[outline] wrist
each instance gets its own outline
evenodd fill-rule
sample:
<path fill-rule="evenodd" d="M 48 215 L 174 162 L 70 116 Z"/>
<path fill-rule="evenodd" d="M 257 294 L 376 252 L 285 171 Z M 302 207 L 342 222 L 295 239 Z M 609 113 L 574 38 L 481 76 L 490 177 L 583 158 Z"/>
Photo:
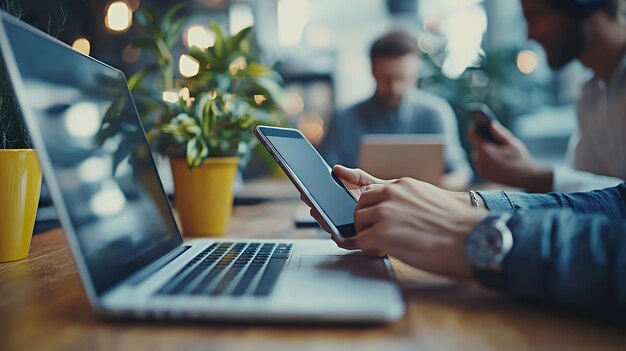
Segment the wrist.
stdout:
<path fill-rule="evenodd" d="M 474 278 L 484 285 L 493 288 L 504 289 L 506 282 L 504 268 L 505 260 L 512 248 L 514 239 L 510 226 L 514 220 L 512 213 L 502 213 L 500 214 L 493 214 L 484 219 L 466 239 L 465 244 L 466 255 L 472 270 Z"/>
<path fill-rule="evenodd" d="M 470 192 L 450 192 L 453 198 L 455 198 L 457 202 L 465 206 L 480 210 L 489 210 L 489 209 L 481 195 L 477 192 L 474 191 L 477 206 L 475 206 Z"/>
<path fill-rule="evenodd" d="M 529 192 L 540 193 L 544 193 L 551 192 L 553 187 L 553 183 L 554 173 L 552 168 L 548 166 L 540 165 L 535 165 L 531 170 L 528 177 L 522 180 L 521 187 Z"/>
<path fill-rule="evenodd" d="M 489 209 L 481 195 L 477 192 L 473 190 L 471 190 L 468 192 L 470 199 L 471 206 L 477 209 L 482 209 L 489 210 Z"/>
<path fill-rule="evenodd" d="M 469 211 L 463 216 L 459 218 L 456 224 L 459 251 L 457 257 L 456 256 L 458 271 L 457 269 L 456 278 L 467 279 L 469 280 L 474 278 L 474 275 L 472 271 L 472 265 L 465 248 L 465 242 L 470 235 L 487 216 L 490 213 L 484 209 L 473 210 L 473 209 Z"/>

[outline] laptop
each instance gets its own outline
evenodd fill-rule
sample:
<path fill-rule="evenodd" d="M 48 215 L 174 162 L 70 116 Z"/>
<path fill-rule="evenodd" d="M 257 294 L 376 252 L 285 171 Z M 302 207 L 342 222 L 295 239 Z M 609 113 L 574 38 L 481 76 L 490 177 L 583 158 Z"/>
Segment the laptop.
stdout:
<path fill-rule="evenodd" d="M 444 152 L 445 141 L 443 135 L 435 134 L 366 134 L 361 139 L 359 158 L 359 167 L 378 178 L 387 179 L 395 179 L 403 177 L 410 177 L 434 184 L 440 184 L 445 171 Z"/>
<path fill-rule="evenodd" d="M 405 308 L 401 293 L 393 277 L 389 261 L 338 248 L 331 240 L 268 240 L 200 239 L 183 242 L 157 173 L 152 155 L 124 76 L 120 71 L 79 53 L 62 43 L 4 13 L 0 13 L 0 42 L 2 54 L 68 242 L 90 304 L 97 313 L 109 317 L 148 319 L 197 319 L 252 322 L 377 323 L 395 321 L 403 316 Z"/>

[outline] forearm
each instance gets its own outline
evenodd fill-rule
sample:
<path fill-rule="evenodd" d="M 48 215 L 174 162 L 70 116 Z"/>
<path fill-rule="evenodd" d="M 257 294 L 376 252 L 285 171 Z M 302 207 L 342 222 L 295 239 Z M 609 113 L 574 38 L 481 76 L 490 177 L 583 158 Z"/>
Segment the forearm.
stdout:
<path fill-rule="evenodd" d="M 545 209 L 569 209 L 578 213 L 601 213 L 611 219 L 626 220 L 626 185 L 623 183 L 616 187 L 582 193 L 566 194 L 560 193 L 538 194 L 532 194 L 498 191 L 489 191 L 479 192 L 487 208 L 492 211 L 515 212 L 522 210 Z"/>
<path fill-rule="evenodd" d="M 622 221 L 611 222 L 605 216 L 581 216 L 569 211 L 542 211 L 516 214 L 509 223 L 514 239 L 514 246 L 504 261 L 502 272 L 477 275 L 477 279 L 485 285 L 505 291 L 515 296 L 536 300 L 553 305 L 591 312 L 608 313 L 626 311 L 626 273 L 623 269 L 626 265 L 626 222 Z"/>
<path fill-rule="evenodd" d="M 534 193 L 547 193 L 553 191 L 553 183 L 554 173 L 552 168 L 547 166 L 539 165 L 533 165 L 533 167 L 529 170 L 527 174 L 522 175 L 522 176 L 516 185 L 517 186 L 524 189 L 529 192 Z"/>

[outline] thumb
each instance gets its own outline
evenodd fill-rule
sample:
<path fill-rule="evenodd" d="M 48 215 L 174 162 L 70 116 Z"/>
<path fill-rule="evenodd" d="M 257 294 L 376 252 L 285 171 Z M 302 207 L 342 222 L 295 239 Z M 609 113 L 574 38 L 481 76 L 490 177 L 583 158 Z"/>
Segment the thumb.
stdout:
<path fill-rule="evenodd" d="M 340 165 L 336 165 L 333 169 L 333 174 L 339 177 L 342 181 L 359 186 L 362 186 L 374 184 L 382 184 L 387 182 L 377 178 L 360 169 L 351 169 Z"/>
<path fill-rule="evenodd" d="M 471 125 L 469 129 L 468 130 L 468 139 L 472 145 L 476 146 L 475 147 L 479 146 L 484 142 L 482 138 L 478 133 L 474 125 Z"/>
<path fill-rule="evenodd" d="M 514 143 L 517 139 L 512 133 L 498 122 L 493 121 L 490 125 L 490 130 L 494 138 L 504 145 L 510 145 Z"/>

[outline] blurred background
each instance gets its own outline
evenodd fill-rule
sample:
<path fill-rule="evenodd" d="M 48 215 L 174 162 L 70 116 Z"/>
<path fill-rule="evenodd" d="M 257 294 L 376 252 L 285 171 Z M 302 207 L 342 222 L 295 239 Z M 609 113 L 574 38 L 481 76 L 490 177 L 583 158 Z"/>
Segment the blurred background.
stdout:
<path fill-rule="evenodd" d="M 181 76 L 188 68 L 178 57 L 189 46 L 211 46 L 216 37 L 208 27 L 212 20 L 234 33 L 253 24 L 265 64 L 277 63 L 277 70 L 283 77 L 287 91 L 281 104 L 291 126 L 298 127 L 315 145 L 323 138 L 325 125 L 333 113 L 373 95 L 375 84 L 370 72 L 369 47 L 375 39 L 393 29 L 403 29 L 416 36 L 422 53 L 419 87 L 446 98 L 455 110 L 459 124 L 459 132 L 466 151 L 470 152 L 466 138 L 469 118 L 463 108 L 468 102 L 484 102 L 492 108 L 502 123 L 523 140 L 537 160 L 557 164 L 563 163 L 569 137 L 576 128 L 574 104 L 582 83 L 591 75 L 577 62 L 558 72 L 550 71 L 540 45 L 526 40 L 526 26 L 518 1 L 485 0 L 193 0 L 179 14 L 189 18 L 173 51 Z M 140 26 L 133 22 L 133 14 L 140 6 L 152 8 L 160 16 L 180 1 L 166 0 L 22 0 L 19 5 L 24 15 L 23 20 L 49 32 L 59 29 L 58 38 L 80 51 L 120 69 L 130 76 L 153 62 L 153 56 L 130 44 L 144 35 Z M 244 175 L 250 178 L 264 174 L 254 169 L 261 164 L 253 160 Z"/>

